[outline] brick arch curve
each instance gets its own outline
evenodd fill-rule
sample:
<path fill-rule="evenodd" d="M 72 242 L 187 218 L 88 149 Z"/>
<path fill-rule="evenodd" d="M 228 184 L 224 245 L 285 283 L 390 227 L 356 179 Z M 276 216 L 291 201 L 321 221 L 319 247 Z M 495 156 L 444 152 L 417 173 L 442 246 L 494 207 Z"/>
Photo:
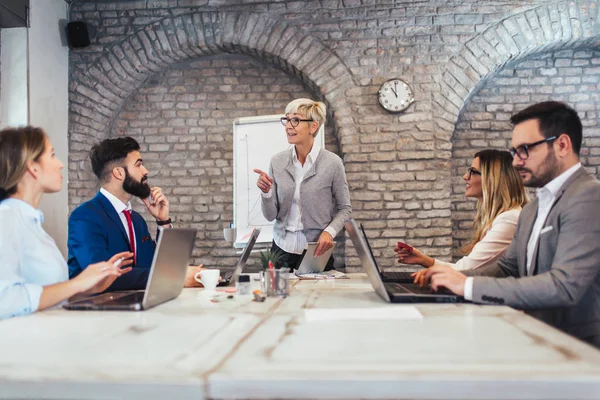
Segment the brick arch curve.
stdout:
<path fill-rule="evenodd" d="M 469 100 L 486 82 L 495 72 L 512 62 L 516 62 L 531 54 L 569 48 L 588 47 L 598 40 L 597 10 L 597 0 L 578 0 L 576 1 L 561 1 L 536 7 L 511 16 L 499 22 L 465 43 L 461 51 L 449 60 L 441 74 L 440 87 L 440 95 L 434 99 L 435 121 L 440 133 L 440 139 L 447 143 L 452 137 L 455 125 L 463 108 Z"/>
<path fill-rule="evenodd" d="M 171 64 L 188 59 L 223 53 L 236 53 L 251 56 L 268 62 L 297 77 L 314 93 L 321 95 L 328 105 L 341 151 L 343 137 L 352 134 L 354 127 L 343 92 L 354 82 L 350 72 L 337 56 L 317 38 L 291 25 L 264 14 L 233 12 L 194 12 L 177 16 L 168 17 L 150 24 L 109 48 L 86 71 L 75 71 L 70 82 L 70 174 L 77 175 L 91 175 L 86 158 L 91 144 L 107 137 L 113 123 L 128 98 L 152 75 L 163 70 Z M 79 186 L 87 190 L 86 183 L 74 182 L 70 185 L 70 198 L 76 198 Z"/>
<path fill-rule="evenodd" d="M 459 52 L 451 58 L 439 75 L 440 94 L 433 99 L 434 123 L 437 129 L 436 148 L 445 150 L 439 153 L 446 163 L 454 159 L 454 147 L 448 143 L 455 140 L 455 127 L 464 109 L 469 103 L 472 97 L 478 93 L 497 72 L 511 65 L 517 64 L 531 55 L 569 49 L 596 47 L 600 44 L 600 32 L 597 21 L 598 9 L 596 0 L 584 0 L 564 1 L 534 7 L 500 21 L 466 42 Z M 451 211 L 451 220 L 456 223 L 456 216 L 465 210 L 456 210 L 450 203 L 454 200 L 452 195 L 447 199 L 448 207 Z M 450 189 L 454 180 L 462 180 L 458 174 L 453 174 L 447 184 Z M 453 227 L 452 232 L 455 248 L 458 244 Z M 455 257 L 460 255 L 455 251 Z"/>

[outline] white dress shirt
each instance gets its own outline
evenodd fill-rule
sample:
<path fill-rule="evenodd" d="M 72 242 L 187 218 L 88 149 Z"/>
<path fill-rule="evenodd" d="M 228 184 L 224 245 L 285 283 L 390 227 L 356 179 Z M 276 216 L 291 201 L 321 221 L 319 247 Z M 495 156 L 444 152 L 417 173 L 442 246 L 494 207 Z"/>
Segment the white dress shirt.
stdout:
<path fill-rule="evenodd" d="M 556 198 L 556 195 L 565 182 L 580 168 L 582 167 L 581 162 L 568 169 L 543 187 L 536 190 L 536 194 L 538 199 L 538 210 L 537 215 L 527 247 L 527 274 L 531 276 L 531 261 L 533 258 L 533 253 L 537 245 L 540 232 Z M 473 288 L 473 277 L 468 277 L 465 282 L 464 291 L 464 298 L 467 300 L 472 300 Z"/>
<path fill-rule="evenodd" d="M 274 232 L 274 240 L 275 244 L 288 253 L 297 254 L 302 254 L 307 245 L 307 241 L 305 236 L 302 231 L 303 225 L 301 220 L 302 212 L 300 205 L 300 188 L 306 174 L 310 169 L 316 160 L 320 150 L 318 146 L 314 145 L 307 156 L 303 166 L 298 159 L 295 146 L 292 147 L 295 189 L 292 203 L 286 223 L 284 236 L 282 236 Z M 327 227 L 324 231 L 329 232 L 333 238 L 337 233 L 333 228 Z M 268 198 L 272 196 L 273 187 L 268 193 L 261 193 L 264 197 Z"/>
<path fill-rule="evenodd" d="M 115 196 L 103 188 L 101 188 L 100 191 L 109 201 L 115 209 L 123 225 L 128 238 L 130 240 L 129 233 L 129 229 L 126 217 L 123 211 L 125 210 L 132 211 L 131 203 L 129 202 L 126 204 L 119 199 Z M 135 239 L 136 237 L 135 230 L 132 223 L 132 228 L 134 239 L 134 244 L 137 248 L 137 243 Z"/>
<path fill-rule="evenodd" d="M 10 198 L 0 202 L 0 319 L 29 314 L 38 309 L 43 287 L 68 280 L 68 269 L 67 264 L 52 238 L 42 229 L 43 213 L 25 202 L 14 198 Z"/>
<path fill-rule="evenodd" d="M 581 163 L 578 163 L 567 170 L 547 184 L 543 187 L 536 190 L 536 194 L 538 199 L 538 210 L 537 215 L 527 247 L 527 274 L 531 276 L 531 263 L 541 230 L 544 224 L 554 202 L 557 194 L 563 184 L 581 167 Z"/>
<path fill-rule="evenodd" d="M 446 262 L 435 259 L 434 266 L 447 266 L 457 270 L 466 270 L 479 268 L 490 264 L 496 261 L 506 250 L 513 239 L 517 224 L 522 208 L 520 207 L 500 213 L 493 221 L 491 226 L 479 242 L 475 244 L 470 253 L 455 263 Z"/>

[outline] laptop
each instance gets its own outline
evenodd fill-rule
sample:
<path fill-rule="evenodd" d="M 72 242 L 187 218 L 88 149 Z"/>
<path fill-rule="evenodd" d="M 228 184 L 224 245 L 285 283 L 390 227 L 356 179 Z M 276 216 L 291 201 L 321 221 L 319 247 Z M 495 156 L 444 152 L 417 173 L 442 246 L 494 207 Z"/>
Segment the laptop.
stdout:
<path fill-rule="evenodd" d="M 446 290 L 436 292 L 432 292 L 429 288 L 422 288 L 418 285 L 405 283 L 398 283 L 384 282 L 380 276 L 378 267 L 367 238 L 359 228 L 355 220 L 350 219 L 345 222 L 345 227 L 359 256 L 362 265 L 368 277 L 371 284 L 378 295 L 387 302 L 394 303 L 418 303 L 435 302 L 450 303 L 465 302 L 464 298 L 454 294 Z"/>
<path fill-rule="evenodd" d="M 320 273 L 324 271 L 331 256 L 335 247 L 335 241 L 333 246 L 323 254 L 317 257 L 315 257 L 314 253 L 318 246 L 318 242 L 308 242 L 307 247 L 303 252 L 301 261 L 297 269 L 296 273 L 301 274 Z"/>
<path fill-rule="evenodd" d="M 415 278 L 411 277 L 412 272 L 403 271 L 393 272 L 385 272 L 380 269 L 379 268 L 375 262 L 375 264 L 382 279 L 384 282 L 399 283 L 413 283 Z M 367 238 L 364 228 L 363 223 L 359 224 L 361 230 L 364 237 Z M 367 243 L 370 248 L 370 244 L 367 241 Z"/>
<path fill-rule="evenodd" d="M 261 228 L 254 228 L 237 264 L 233 271 L 226 276 L 219 282 L 218 286 L 235 286 L 238 277 L 242 273 L 248 259 L 254 246 L 261 231 Z"/>
<path fill-rule="evenodd" d="M 67 303 L 63 307 L 69 310 L 111 310 L 138 311 L 147 309 L 178 297 L 182 290 L 186 274 L 196 237 L 197 229 L 176 228 L 162 230 L 157 245 L 145 291 L 115 291 Z"/>

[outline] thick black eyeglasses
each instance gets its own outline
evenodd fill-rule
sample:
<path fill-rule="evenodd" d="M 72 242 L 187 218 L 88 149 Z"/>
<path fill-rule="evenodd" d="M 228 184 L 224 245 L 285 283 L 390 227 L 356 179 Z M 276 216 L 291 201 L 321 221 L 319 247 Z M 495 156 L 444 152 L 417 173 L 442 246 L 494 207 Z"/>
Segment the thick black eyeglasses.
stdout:
<path fill-rule="evenodd" d="M 482 174 L 482 173 L 473 167 L 469 167 L 467 170 L 467 180 L 470 180 L 472 176 L 472 175 L 476 175 L 481 176 Z"/>
<path fill-rule="evenodd" d="M 296 127 L 298 126 L 300 122 L 311 122 L 315 120 L 311 119 L 308 119 L 292 118 L 282 117 L 281 120 L 282 125 L 285 126 L 286 126 L 289 121 L 292 127 Z"/>
<path fill-rule="evenodd" d="M 521 160 L 526 160 L 529 156 L 529 149 L 530 149 L 543 143 L 550 142 L 558 138 L 555 136 L 548 138 L 530 144 L 526 144 L 518 146 L 517 148 L 512 147 L 509 151 L 514 159 L 516 154 Z"/>

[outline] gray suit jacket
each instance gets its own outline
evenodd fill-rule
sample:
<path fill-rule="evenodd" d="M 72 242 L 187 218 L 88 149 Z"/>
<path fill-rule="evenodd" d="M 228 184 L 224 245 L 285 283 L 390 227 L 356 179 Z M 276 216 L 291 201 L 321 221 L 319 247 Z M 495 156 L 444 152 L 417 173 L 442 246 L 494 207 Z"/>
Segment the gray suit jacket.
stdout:
<path fill-rule="evenodd" d="M 537 216 L 538 204 L 537 199 L 526 206 L 521 213 L 514 238 L 503 257 L 495 264 L 475 270 L 465 271 L 467 275 L 475 276 L 473 284 L 473 301 L 478 303 L 501 304 L 524 310 L 529 314 L 547 323 L 594 345 L 600 348 L 600 182 L 581 167 L 566 181 L 557 194 L 555 201 L 543 226 L 532 261 L 533 275 L 527 276 L 526 265 L 527 245 Z"/>

